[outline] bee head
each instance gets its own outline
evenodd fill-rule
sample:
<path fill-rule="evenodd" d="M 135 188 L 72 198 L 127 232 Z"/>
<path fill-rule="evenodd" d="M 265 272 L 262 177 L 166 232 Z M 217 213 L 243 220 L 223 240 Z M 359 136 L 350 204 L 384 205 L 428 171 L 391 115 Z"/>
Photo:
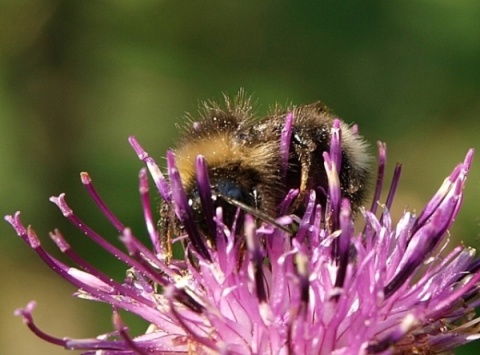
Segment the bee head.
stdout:
<path fill-rule="evenodd" d="M 222 207 L 223 223 L 230 228 L 234 225 L 238 227 L 242 224 L 243 218 L 243 213 L 242 208 L 238 209 L 238 203 L 252 210 L 259 208 L 261 201 L 261 197 L 258 192 L 258 187 L 256 183 L 259 181 L 257 177 L 257 172 L 236 166 L 230 166 L 227 168 L 215 168 L 209 169 L 209 175 L 211 195 L 211 204 L 214 210 L 219 207 Z M 191 187 L 186 189 L 189 204 L 193 211 L 195 220 L 197 225 L 204 233 L 208 234 L 207 226 L 208 222 L 205 219 L 209 217 L 205 212 L 206 206 L 203 205 L 199 189 L 196 183 Z M 231 201 L 237 202 L 237 205 L 232 204 Z"/>

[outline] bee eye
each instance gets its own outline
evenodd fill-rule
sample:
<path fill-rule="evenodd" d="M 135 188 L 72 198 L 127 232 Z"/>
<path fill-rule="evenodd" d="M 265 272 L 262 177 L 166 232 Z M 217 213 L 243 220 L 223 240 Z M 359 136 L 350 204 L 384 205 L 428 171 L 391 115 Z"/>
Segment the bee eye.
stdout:
<path fill-rule="evenodd" d="M 218 182 L 217 186 L 218 192 L 232 199 L 239 201 L 243 201 L 245 198 L 244 194 L 242 190 L 239 185 L 229 180 L 223 180 Z"/>

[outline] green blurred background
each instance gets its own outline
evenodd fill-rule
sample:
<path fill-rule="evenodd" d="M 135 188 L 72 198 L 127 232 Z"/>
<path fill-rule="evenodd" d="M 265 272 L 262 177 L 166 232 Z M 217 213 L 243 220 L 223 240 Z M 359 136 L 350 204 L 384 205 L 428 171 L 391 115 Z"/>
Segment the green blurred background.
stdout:
<path fill-rule="evenodd" d="M 323 1 L 89 1 L 0 1 L 0 215 L 21 210 L 24 222 L 33 224 L 48 250 L 55 251 L 48 238 L 48 231 L 59 226 L 74 247 L 93 263 L 122 280 L 125 269 L 67 224 L 48 197 L 64 192 L 76 213 L 115 243 L 118 236 L 90 201 L 79 180 L 80 171 L 89 171 L 102 195 L 121 219 L 139 235 L 145 236 L 138 195 L 137 176 L 141 166 L 126 140 L 133 134 L 162 165 L 164 153 L 178 135 L 175 125 L 187 110 L 195 112 L 199 100 L 221 97 L 221 92 L 235 93 L 241 86 L 258 98 L 260 115 L 276 102 L 301 104 L 323 99 L 344 121 L 357 123 L 375 152 L 377 139 L 388 142 L 389 172 L 397 161 L 404 163 L 404 171 L 395 205 L 396 219 L 405 207 L 419 211 L 470 147 L 477 148 L 480 129 L 480 1 L 425 0 L 395 2 Z M 112 330 L 109 307 L 71 298 L 73 288 L 53 274 L 13 232 L 6 223 L 0 223 L 0 354 L 64 354 L 63 350 L 42 342 L 30 333 L 19 318 L 13 317 L 13 310 L 34 298 L 39 302 L 35 317 L 43 329 L 58 336 L 87 337 Z M 467 184 L 464 206 L 451 233 L 454 244 L 463 242 L 479 248 L 480 163 L 475 162 Z M 144 325 L 132 317 L 125 318 L 134 333 L 142 332 Z M 462 349 L 459 354 L 475 353 L 476 344 Z"/>

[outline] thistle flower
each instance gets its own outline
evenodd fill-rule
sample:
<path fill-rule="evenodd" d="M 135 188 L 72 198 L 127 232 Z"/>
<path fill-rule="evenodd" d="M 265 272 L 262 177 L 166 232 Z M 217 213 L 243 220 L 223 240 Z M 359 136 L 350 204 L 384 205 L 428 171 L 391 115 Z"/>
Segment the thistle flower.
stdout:
<path fill-rule="evenodd" d="M 341 198 L 337 167 L 341 158 L 339 122 L 333 128 L 330 152 L 324 155 L 329 184 L 327 204 L 324 209 L 316 203 L 315 192 L 311 191 L 302 216 L 280 216 L 275 223 L 258 224 L 252 216 L 246 214 L 241 236 L 231 232 L 237 229 L 223 223 L 221 208 L 213 209 L 206 162 L 200 155 L 197 159 L 197 180 L 205 211 L 213 217 L 216 246 L 212 247 L 200 234 L 194 222 L 176 167 L 173 153 L 167 153 L 168 183 L 155 163 L 132 136 L 130 142 L 141 160 L 145 163 L 163 200 L 174 206 L 176 215 L 183 224 L 185 233 L 171 243 L 186 245 L 186 259 L 172 258 L 156 228 L 155 213 L 149 203 L 147 168 L 140 171 L 140 193 L 145 221 L 151 242 L 151 247 L 144 246 L 128 227 L 124 226 L 98 195 L 88 174 L 82 172 L 81 180 L 100 210 L 116 229 L 127 252 L 118 249 L 82 221 L 66 202 L 64 194 L 51 198 L 67 219 L 89 238 L 125 263 L 126 279 L 122 282 L 115 281 L 88 263 L 73 251 L 57 229 L 49 236 L 76 266 L 69 266 L 59 261 L 43 249 L 33 229 L 21 222 L 19 213 L 5 217 L 19 235 L 50 268 L 78 288 L 76 296 L 112 305 L 114 331 L 89 339 L 56 338 L 41 331 L 33 320 L 34 301 L 16 312 L 36 335 L 50 342 L 70 349 L 85 350 L 88 355 L 102 349 L 102 354 L 161 354 L 184 353 L 209 354 L 351 354 L 436 353 L 447 352 L 461 345 L 479 338 L 480 318 L 475 318 L 474 308 L 479 306 L 480 259 L 474 259 L 475 250 L 461 245 L 447 253 L 448 231 L 460 208 L 465 180 L 471 164 L 473 151 L 468 152 L 464 161 L 458 165 L 419 215 L 405 211 L 395 227 L 389 212 L 399 180 L 401 167 L 396 167 L 387 199 L 376 216 L 383 184 L 386 159 L 386 145 L 379 144 L 378 179 L 371 208 L 362 210 L 365 223 L 362 233 L 355 233 L 349 200 Z M 145 319 L 150 325 L 142 336 L 131 337 L 117 310 L 124 309 Z M 294 191 L 285 196 L 283 204 L 288 207 L 295 199 Z M 285 229 L 295 230 L 290 236 Z"/>

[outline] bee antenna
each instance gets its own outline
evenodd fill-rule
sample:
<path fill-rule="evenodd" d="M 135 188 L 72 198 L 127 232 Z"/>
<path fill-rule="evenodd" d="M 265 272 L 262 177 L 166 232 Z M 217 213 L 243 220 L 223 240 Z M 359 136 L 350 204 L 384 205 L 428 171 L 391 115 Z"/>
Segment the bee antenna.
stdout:
<path fill-rule="evenodd" d="M 217 192 L 216 195 L 232 205 L 235 206 L 257 218 L 283 231 L 292 236 L 294 233 L 292 229 L 280 224 L 272 217 L 263 212 L 248 205 L 225 195 Z"/>

